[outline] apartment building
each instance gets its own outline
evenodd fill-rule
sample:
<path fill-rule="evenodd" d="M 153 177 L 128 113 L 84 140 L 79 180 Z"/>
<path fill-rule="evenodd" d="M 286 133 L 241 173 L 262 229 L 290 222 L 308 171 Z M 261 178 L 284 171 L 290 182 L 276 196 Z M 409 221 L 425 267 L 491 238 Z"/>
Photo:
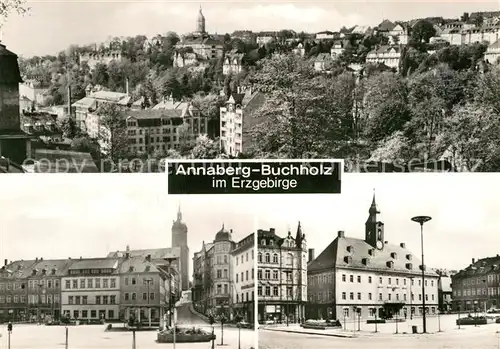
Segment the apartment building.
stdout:
<path fill-rule="evenodd" d="M 277 323 L 298 323 L 303 321 L 305 317 L 305 307 L 307 300 L 307 248 L 305 236 L 299 221 L 295 237 L 290 232 L 283 238 L 277 235 L 274 228 L 267 230 L 257 230 L 258 248 L 257 255 L 257 273 L 258 319 L 260 323 L 267 321 L 273 321 Z"/>
<path fill-rule="evenodd" d="M 62 314 L 73 319 L 84 320 L 115 320 L 119 319 L 120 283 L 120 266 L 123 260 L 122 258 L 91 258 L 76 260 L 68 269 L 68 273 L 61 280 L 62 290 L 61 294 Z"/>
<path fill-rule="evenodd" d="M 254 240 L 255 234 L 254 232 L 235 244 L 234 249 L 230 252 L 233 260 L 232 281 L 234 291 L 232 294 L 232 302 L 235 313 L 241 315 L 244 320 L 249 323 L 254 323 L 254 287 L 255 283 L 254 262 Z"/>

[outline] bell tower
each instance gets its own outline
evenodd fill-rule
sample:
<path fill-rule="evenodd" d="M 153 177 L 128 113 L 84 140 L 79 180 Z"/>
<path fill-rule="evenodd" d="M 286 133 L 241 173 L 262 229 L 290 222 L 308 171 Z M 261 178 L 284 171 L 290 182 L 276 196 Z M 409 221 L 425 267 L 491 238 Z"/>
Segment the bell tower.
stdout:
<path fill-rule="evenodd" d="M 200 4 L 199 12 L 197 20 L 196 32 L 200 34 L 204 34 L 205 32 L 205 18 L 202 12 L 202 8 Z"/>
<path fill-rule="evenodd" d="M 373 196 L 371 205 L 369 209 L 369 215 L 367 220 L 365 224 L 365 241 L 370 245 L 377 249 L 382 250 L 384 246 L 384 224 L 378 220 L 378 216 L 377 215 L 381 213 L 376 203 L 375 194 L 375 190 Z"/>
<path fill-rule="evenodd" d="M 173 223 L 171 231 L 172 233 L 172 247 L 179 247 L 180 249 L 181 278 L 182 290 L 189 290 L 189 249 L 187 241 L 187 235 L 188 229 L 186 224 L 182 220 L 182 213 L 179 205 L 177 215 L 177 219 Z"/>

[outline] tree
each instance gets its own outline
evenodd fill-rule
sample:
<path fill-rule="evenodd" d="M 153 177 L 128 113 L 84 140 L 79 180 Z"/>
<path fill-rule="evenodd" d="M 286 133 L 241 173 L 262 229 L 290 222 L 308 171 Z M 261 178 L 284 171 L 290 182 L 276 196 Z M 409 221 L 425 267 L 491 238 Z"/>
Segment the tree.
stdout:
<path fill-rule="evenodd" d="M 256 156 L 274 157 L 299 158 L 306 156 L 323 157 L 333 157 L 338 156 L 339 152 L 349 139 L 350 132 L 348 128 L 352 126 L 352 89 L 354 84 L 345 77 L 341 79 L 333 79 L 316 74 L 308 62 L 294 55 L 280 55 L 267 60 L 263 63 L 262 68 L 251 79 L 257 89 L 265 95 L 265 100 L 260 108 L 255 112 L 256 124 L 251 131 L 251 136 L 254 140 Z"/>
<path fill-rule="evenodd" d="M 85 135 L 82 135 L 78 137 L 74 139 L 73 139 L 70 146 L 73 151 L 81 152 L 90 153 L 93 159 L 95 160 L 99 159 L 100 153 L 99 145 L 96 140 L 94 140 Z"/>
<path fill-rule="evenodd" d="M 22 15 L 26 14 L 30 9 L 27 5 L 25 0 L 3 0 L 1 1 L 0 2 L 0 18 L 3 18 L 3 20 L 7 19 L 8 17 L 14 13 Z"/>
<path fill-rule="evenodd" d="M 104 154 L 108 155 L 115 163 L 119 163 L 123 159 L 127 157 L 128 153 L 128 142 L 126 121 L 121 109 L 118 105 L 110 103 L 103 103 L 97 109 L 96 113 L 99 117 L 99 128 L 98 141 Z"/>
<path fill-rule="evenodd" d="M 413 42 L 419 44 L 423 42 L 428 43 L 430 39 L 436 35 L 436 30 L 431 22 L 424 20 L 419 20 L 413 25 L 411 33 L 411 38 Z"/>
<path fill-rule="evenodd" d="M 70 117 L 63 119 L 60 126 L 64 137 L 72 139 L 76 137 L 79 131 L 76 125 L 76 122 Z"/>
<path fill-rule="evenodd" d="M 204 135 L 202 135 L 197 138 L 196 143 L 194 147 L 191 151 L 191 157 L 194 159 L 215 159 L 219 157 L 221 153 L 220 144 L 219 139 L 213 140 Z"/>

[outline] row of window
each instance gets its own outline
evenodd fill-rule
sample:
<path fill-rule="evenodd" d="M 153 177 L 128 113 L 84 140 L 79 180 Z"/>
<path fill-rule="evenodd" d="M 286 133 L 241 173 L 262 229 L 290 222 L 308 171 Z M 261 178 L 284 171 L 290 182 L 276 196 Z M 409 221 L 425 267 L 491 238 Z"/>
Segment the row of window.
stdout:
<path fill-rule="evenodd" d="M 216 264 L 228 264 L 228 255 L 217 255 L 216 258 Z"/>
<path fill-rule="evenodd" d="M 263 286 L 258 286 L 258 293 L 257 291 L 258 296 L 269 296 L 278 297 L 280 296 L 279 288 L 278 286 L 267 286 L 261 287 Z M 281 295 L 283 297 L 289 297 L 289 298 L 293 297 L 293 287 L 289 285 L 286 289 L 286 293 L 285 295 Z"/>
<path fill-rule="evenodd" d="M 229 285 L 225 284 L 222 286 L 221 284 L 217 284 L 216 287 L 216 293 L 219 295 L 224 294 L 228 294 L 228 286 Z M 224 292 L 221 291 L 225 290 L 224 291 Z"/>
<path fill-rule="evenodd" d="M 240 274 L 236 273 L 236 281 L 237 283 L 240 282 L 248 281 L 249 279 L 249 273 L 252 281 L 254 278 L 254 269 L 253 267 L 251 272 L 250 274 L 248 270 L 247 271 L 239 273 Z M 245 279 L 244 277 L 245 275 Z"/>
<path fill-rule="evenodd" d="M 32 289 L 45 288 L 58 288 L 60 287 L 59 280 L 55 279 L 57 280 L 28 280 L 28 288 Z M 3 291 L 8 290 L 6 291 L 25 289 L 25 283 L 17 282 L 9 282 L 7 283 L 0 283 L 0 292 Z"/>
<path fill-rule="evenodd" d="M 309 285 L 313 286 L 315 285 L 332 284 L 334 279 L 334 273 L 329 274 L 315 275 L 308 277 L 308 281 Z M 363 281 L 362 275 L 350 275 L 342 274 L 341 278 L 342 282 L 346 282 L 355 283 L 353 282 L 362 283 Z M 386 277 L 387 285 L 400 285 L 400 280 L 402 280 L 402 285 L 405 286 L 407 285 L 407 278 Z M 435 281 L 433 280 L 425 280 L 425 286 L 428 286 L 429 282 L 431 287 L 434 287 Z M 373 282 L 373 276 L 366 276 L 366 280 L 369 284 Z M 379 276 L 379 284 L 384 284 L 384 278 Z M 412 278 L 410 278 L 412 287 L 415 285 L 415 280 Z M 418 286 L 421 286 L 421 282 L 422 280 L 418 277 L 417 282 Z"/>
<path fill-rule="evenodd" d="M 279 264 L 280 260 L 279 259 L 279 254 L 275 253 L 272 254 L 268 253 L 263 254 L 259 252 L 258 255 L 258 262 L 260 263 L 275 264 Z M 285 257 L 285 265 L 291 265 L 293 264 L 294 256 L 292 253 L 287 253 Z"/>
<path fill-rule="evenodd" d="M 272 270 L 266 269 L 264 270 L 258 269 L 258 280 L 279 280 L 279 270 Z M 281 279 L 285 279 L 288 281 L 292 280 L 293 276 L 291 271 L 284 271 L 282 272 L 286 275 Z"/>
<path fill-rule="evenodd" d="M 410 312 L 415 315 L 422 315 L 423 313 L 423 307 L 418 307 L 418 312 L 416 313 L 415 308 L 417 307 L 411 307 Z M 371 317 L 375 317 L 377 313 L 377 308 L 370 307 L 369 309 L 368 307 L 368 316 Z M 435 307 L 426 307 L 426 314 L 436 314 L 437 308 Z M 346 319 L 347 318 L 351 315 L 351 309 L 349 308 L 344 308 L 343 311 L 343 315 Z M 407 316 L 408 314 L 408 309 L 405 307 L 398 312 L 399 317 L 400 316 Z M 358 316 L 358 314 L 363 317 L 363 308 L 360 308 L 362 312 L 358 313 L 352 313 L 352 315 Z M 382 314 L 383 310 L 384 309 L 380 308 L 378 309 L 379 313 L 378 316 L 380 317 Z"/>
<path fill-rule="evenodd" d="M 491 296 L 500 295 L 500 287 L 496 288 L 492 287 L 488 288 L 468 288 L 463 290 L 458 290 L 454 289 L 453 291 L 453 295 L 456 296 L 486 296 L 486 295 Z"/>
<path fill-rule="evenodd" d="M 287 247 L 292 248 L 296 247 L 295 242 L 293 239 L 288 239 L 284 241 L 282 247 Z M 262 246 L 267 246 L 265 245 L 272 246 L 276 246 L 276 245 L 273 239 L 269 239 L 269 243 L 267 243 L 266 239 L 261 239 L 260 244 Z"/>
<path fill-rule="evenodd" d="M 174 127 L 180 126 L 174 124 L 172 119 L 166 118 L 162 119 L 161 120 L 161 125 L 164 126 L 176 126 Z M 206 119 L 200 120 L 202 119 L 195 118 L 193 119 L 187 119 L 187 125 L 188 123 L 191 127 L 191 124 L 195 124 L 195 125 L 199 123 L 203 125 Z M 137 127 L 137 122 L 134 120 L 128 120 L 127 122 L 127 126 L 130 127 Z M 152 129 L 154 130 L 158 133 L 159 132 L 159 128 L 157 129 Z M 197 113 L 194 110 L 193 113 Z"/>
<path fill-rule="evenodd" d="M 98 310 L 100 311 L 94 310 L 73 310 L 72 315 L 69 310 L 64 312 L 67 316 L 72 316 L 73 319 L 114 319 L 115 315 L 115 314 L 114 310 L 108 310 L 106 313 L 106 310 Z"/>
<path fill-rule="evenodd" d="M 244 263 L 244 256 L 243 253 L 240 257 L 236 257 L 235 260 L 237 266 L 240 263 Z M 250 261 L 249 260 L 249 252 L 246 252 L 245 257 L 246 262 Z M 252 261 L 253 259 L 253 249 L 250 254 L 252 257 Z M 241 258 L 241 262 L 240 260 Z"/>
<path fill-rule="evenodd" d="M 314 302 L 327 302 L 333 300 L 333 295 L 332 291 L 323 291 L 316 294 L 309 294 L 308 297 L 309 301 Z M 378 301 L 388 300 L 389 301 L 407 301 L 407 294 L 402 294 L 402 298 L 398 293 L 394 294 L 394 299 L 391 293 L 387 294 L 387 299 L 384 299 L 382 293 L 378 293 Z M 341 296 L 342 300 L 356 300 L 360 301 L 364 300 L 361 292 L 348 292 L 342 292 Z M 372 293 L 367 293 L 367 300 L 372 302 L 373 298 Z M 411 293 L 411 300 L 415 302 L 415 294 Z M 422 302 L 422 294 L 418 294 L 418 300 Z M 435 295 L 431 293 L 431 300 L 434 301 L 435 299 Z M 427 293 L 424 300 L 429 301 L 429 295 Z"/>
<path fill-rule="evenodd" d="M 134 292 L 130 293 L 124 293 L 124 300 L 127 301 L 131 300 L 132 301 L 136 301 L 137 299 L 137 294 Z M 149 294 L 149 301 L 153 301 L 155 298 L 155 293 L 151 292 Z M 148 299 L 148 293 L 144 292 L 142 294 L 142 300 L 147 301 Z"/>
<path fill-rule="evenodd" d="M 116 304 L 116 296 L 114 295 L 99 295 L 94 297 L 94 302 L 88 303 L 89 298 L 87 297 L 89 296 L 69 296 L 68 299 L 68 304 L 73 305 L 73 304 L 77 305 L 84 304 L 82 305 L 91 304 Z"/>
<path fill-rule="evenodd" d="M 59 303 L 60 299 L 59 295 L 45 295 L 29 295 L 27 299 L 25 295 L 19 295 L 9 296 L 11 295 L 6 296 L 0 295 L 0 303 L 5 304 L 16 303 L 24 304 L 28 298 L 28 304 L 39 304 L 37 303 L 46 304 Z"/>
<path fill-rule="evenodd" d="M 241 293 L 241 297 L 239 294 L 236 294 L 236 303 L 242 302 L 246 302 L 253 301 L 253 297 L 254 293 L 250 291 L 248 292 Z"/>
<path fill-rule="evenodd" d="M 97 288 L 101 288 L 101 278 L 89 278 L 85 279 L 81 279 L 65 280 L 65 289 L 74 289 Z M 109 278 L 102 278 L 102 288 L 106 289 L 107 288 L 116 288 L 117 282 L 116 278 L 107 279 Z"/>
<path fill-rule="evenodd" d="M 142 283 L 142 285 L 148 285 L 149 282 L 150 284 L 150 286 L 154 284 L 154 279 L 147 277 L 142 278 L 136 277 L 125 277 L 124 280 L 124 284 L 127 285 L 138 285 Z"/>

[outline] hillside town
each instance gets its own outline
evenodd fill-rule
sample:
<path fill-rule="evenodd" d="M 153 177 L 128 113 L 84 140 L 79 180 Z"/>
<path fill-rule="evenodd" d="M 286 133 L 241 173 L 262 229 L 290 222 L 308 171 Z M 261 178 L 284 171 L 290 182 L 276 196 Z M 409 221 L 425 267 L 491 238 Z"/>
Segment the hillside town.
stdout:
<path fill-rule="evenodd" d="M 11 171 L 63 172 L 132 171 L 161 171 L 164 158 L 344 158 L 348 164 L 358 163 L 349 170 L 363 172 L 410 172 L 409 163 L 421 163 L 419 171 L 495 171 L 498 121 L 495 116 L 498 108 L 495 92 L 500 83 L 498 65 L 500 54 L 500 12 L 482 12 L 464 13 L 458 18 L 429 17 L 407 21 L 384 19 L 375 27 L 359 25 L 314 33 L 285 30 L 270 32 L 235 31 L 231 34 L 210 34 L 210 19 L 206 19 L 201 8 L 192 16 L 194 31 L 180 36 L 173 32 L 162 35 L 111 38 L 105 43 L 71 47 L 55 56 L 19 58 L 1 44 L 2 70 L 10 72 L 1 79 L 3 87 L 15 89 L 9 114 L 0 125 L 1 155 Z M 476 143 L 463 133 L 464 124 L 481 131 Z M 55 166 L 58 158 L 64 159 L 68 166 Z M 434 163 L 434 169 L 424 166 L 429 161 Z"/>

